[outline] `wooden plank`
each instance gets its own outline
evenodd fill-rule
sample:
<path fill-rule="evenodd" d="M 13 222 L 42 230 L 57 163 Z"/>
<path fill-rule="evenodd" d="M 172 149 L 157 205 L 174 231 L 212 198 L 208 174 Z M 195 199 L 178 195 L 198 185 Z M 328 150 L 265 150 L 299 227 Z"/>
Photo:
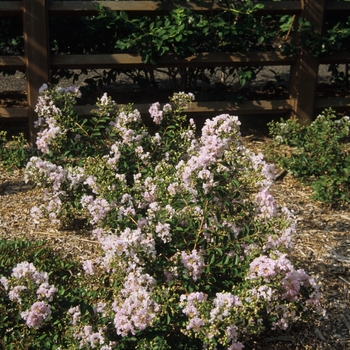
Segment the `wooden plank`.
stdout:
<path fill-rule="evenodd" d="M 318 75 L 319 59 L 314 57 L 308 52 L 306 48 L 302 48 L 296 64 L 291 66 L 291 69 L 289 85 L 289 96 L 293 101 L 293 108 L 292 117 L 297 119 L 304 124 L 310 124 L 314 116 L 314 107 Z M 321 33 L 322 31 L 325 5 L 326 0 L 302 0 L 303 11 L 301 15 L 301 18 L 311 23 L 316 33 Z M 297 36 L 296 41 L 298 45 L 300 39 Z"/>
<path fill-rule="evenodd" d="M 235 113 L 240 115 L 255 114 L 264 114 L 288 112 L 292 107 L 292 100 L 281 100 L 269 101 L 266 100 L 262 101 L 245 101 L 238 106 L 235 105 L 230 102 L 195 102 L 187 112 L 189 114 L 199 113 L 204 114 Z M 317 98 L 315 104 L 315 109 L 319 110 L 323 110 L 330 107 L 339 110 L 346 110 L 350 109 L 350 98 Z M 0 118 L 9 119 L 24 120 L 28 118 L 28 108 L 15 108 L 0 108 Z M 96 106 L 81 105 L 73 107 L 80 115 L 91 116 L 91 110 L 96 108 Z M 151 104 L 135 104 L 134 107 L 136 108 L 144 115 L 148 114 L 148 110 Z"/>
<path fill-rule="evenodd" d="M 101 1 L 102 5 L 107 8 L 114 11 L 121 11 L 133 12 L 139 14 L 157 14 L 166 10 L 168 11 L 175 7 L 169 2 L 168 4 L 155 1 L 131 1 L 138 4 L 133 4 L 129 1 Z M 96 6 L 99 2 L 97 1 L 50 1 L 49 8 L 50 13 L 56 15 L 94 15 L 97 13 Z M 278 2 L 270 1 L 263 1 L 264 9 L 257 12 L 262 15 L 269 14 L 298 14 L 301 10 L 301 6 L 299 1 L 282 1 Z M 21 1 L 0 1 L 0 16 L 20 16 L 22 13 L 22 5 Z M 327 13 L 336 13 L 343 14 L 344 12 L 350 12 L 350 2 L 344 1 L 326 1 L 326 9 Z M 216 4 L 213 6 L 202 6 L 189 2 L 183 2 L 186 7 L 195 11 L 212 10 L 218 10 L 221 8 Z"/>
<path fill-rule="evenodd" d="M 292 107 L 292 100 L 261 100 L 259 101 L 244 101 L 238 105 L 235 104 L 229 101 L 211 102 L 194 102 L 189 109 L 184 112 L 187 114 L 194 114 L 198 113 L 203 114 L 208 114 L 235 113 L 240 115 L 255 114 L 264 114 L 279 113 L 291 111 Z M 91 115 L 91 110 L 96 109 L 96 106 L 80 106 L 74 106 L 75 111 L 81 115 L 86 116 Z M 148 111 L 151 104 L 133 104 L 134 108 L 138 109 L 142 115 L 148 115 Z"/>
<path fill-rule="evenodd" d="M 0 1 L 0 17 L 9 16 L 21 16 L 22 14 L 22 2 L 20 1 Z"/>
<path fill-rule="evenodd" d="M 191 67 L 207 67 L 230 66 L 253 66 L 290 65 L 296 63 L 296 57 L 286 57 L 276 52 L 267 52 L 263 53 L 201 53 L 183 58 L 175 54 L 167 54 L 158 59 L 156 67 L 176 67 L 180 66 Z M 55 55 L 51 57 L 51 66 L 56 69 L 62 68 L 69 69 L 93 69 L 132 68 L 138 68 L 155 67 L 151 64 L 144 64 L 140 55 L 134 54 L 92 54 L 90 55 Z"/>
<path fill-rule="evenodd" d="M 264 8 L 257 11 L 256 13 L 260 15 L 295 15 L 299 14 L 302 10 L 301 6 L 300 1 L 292 1 L 294 2 L 286 1 L 282 1 L 278 2 L 272 1 L 257 1 L 257 3 L 263 4 Z"/>
<path fill-rule="evenodd" d="M 29 109 L 25 107 L 19 107 L 15 108 L 15 107 L 8 108 L 4 108 L 0 107 L 0 118 L 11 119 L 27 119 L 28 117 L 28 111 Z"/>
<path fill-rule="evenodd" d="M 27 89 L 27 96 L 29 108 L 29 131 L 30 143 L 34 146 L 36 138 L 36 131 L 33 124 L 38 117 L 34 111 L 37 101 L 39 88 L 45 83 L 50 81 L 49 45 L 48 38 L 48 15 L 47 11 L 46 0 L 23 0 L 23 19 L 24 41 L 26 73 Z"/>
<path fill-rule="evenodd" d="M 175 4 L 171 2 L 151 1 L 90 1 L 51 1 L 49 4 L 49 8 L 50 14 L 59 15 L 95 15 L 97 12 L 97 7 L 99 3 L 105 8 L 112 11 L 125 11 L 137 15 L 157 15 L 165 13 L 177 8 L 179 6 L 189 9 L 195 12 L 209 11 L 214 12 L 219 12 L 227 9 L 227 7 L 218 4 L 211 1 L 204 1 L 197 3 L 182 1 L 178 2 Z M 285 2 L 263 1 L 264 8 L 256 12 L 260 15 L 275 14 L 288 14 L 292 15 L 298 13 L 302 10 L 299 2 Z"/>
<path fill-rule="evenodd" d="M 337 52 L 335 53 L 329 54 L 328 56 L 320 58 L 320 64 L 327 64 L 350 63 L 350 56 L 349 52 Z"/>
<path fill-rule="evenodd" d="M 350 108 L 350 98 L 346 98 L 339 97 L 335 98 L 319 98 L 315 100 L 315 109 L 319 110 L 323 110 L 327 108 L 333 108 L 339 111 L 342 110 L 349 110 Z"/>
<path fill-rule="evenodd" d="M 108 9 L 115 11 L 125 11 L 140 14 L 158 14 L 173 9 L 174 5 L 170 3 L 164 3 L 153 1 L 131 1 L 137 4 L 132 5 L 130 1 L 101 1 L 102 5 Z M 49 5 L 50 14 L 57 15 L 94 15 L 97 13 L 96 6 L 99 2 L 97 1 L 51 1 Z M 258 11 L 260 15 L 273 14 L 277 15 L 280 14 L 298 14 L 301 10 L 301 4 L 297 1 L 283 1 L 279 2 L 269 1 L 263 1 L 264 9 Z M 22 1 L 0 1 L 0 16 L 22 16 Z M 345 12 L 350 12 L 350 2 L 344 1 L 326 1 L 326 9 L 327 13 L 337 13 L 342 14 Z M 220 6 L 216 4 L 212 6 L 207 5 L 198 6 L 200 5 L 188 2 L 183 2 L 183 6 L 195 11 L 220 10 Z"/>
<path fill-rule="evenodd" d="M 241 61 L 246 65 L 256 65 L 260 66 L 279 65 L 293 65 L 296 61 L 298 57 L 284 57 L 278 53 L 270 52 L 265 53 L 247 53 L 243 54 L 235 53 L 203 53 L 201 58 L 197 55 L 180 59 L 174 55 L 168 55 L 161 60 L 162 67 L 166 67 L 166 64 L 173 65 L 175 60 L 177 65 L 181 61 L 181 65 L 194 64 L 203 65 L 199 60 L 205 58 L 204 65 L 212 67 L 215 66 L 222 66 L 241 65 Z M 95 55 L 58 55 L 52 56 L 51 65 L 55 69 L 59 68 L 74 69 L 105 69 L 118 67 L 123 68 L 134 68 L 146 67 L 143 63 L 140 55 L 126 54 L 97 54 Z M 0 70 L 25 70 L 25 60 L 24 56 L 0 56 Z M 338 52 L 325 57 L 320 58 L 320 64 L 350 63 L 350 56 L 348 52 Z M 153 67 L 151 64 L 146 66 Z"/>
<path fill-rule="evenodd" d="M 343 14 L 350 13 L 350 2 L 346 1 L 327 1 L 325 5 L 325 10 L 327 15 L 329 13 L 333 15 L 338 14 Z"/>
<path fill-rule="evenodd" d="M 105 69 L 118 67 L 123 68 L 128 68 L 153 67 L 153 65 L 144 65 L 140 55 L 126 54 L 97 54 L 95 55 L 58 55 L 52 56 L 51 65 L 55 69 L 59 68 L 74 69 Z M 279 65 L 293 65 L 296 61 L 298 57 L 284 57 L 278 53 L 266 53 L 248 53 L 244 54 L 216 53 L 203 53 L 202 56 L 206 58 L 204 65 L 212 67 L 217 65 L 222 66 L 241 65 L 242 61 L 246 65 L 256 65 L 260 66 Z M 25 60 L 24 56 L 0 56 L 0 70 L 25 70 Z M 330 64 L 339 63 L 341 64 L 350 63 L 350 56 L 348 52 L 338 52 L 325 57 L 320 57 L 320 64 Z M 175 55 L 168 55 L 168 57 L 164 57 L 161 63 L 165 68 L 168 63 L 173 66 L 175 59 L 177 64 L 181 61 L 181 65 L 196 64 L 200 59 L 198 55 L 185 58 L 179 60 Z M 202 64 L 200 61 L 198 65 Z M 263 60 L 261 63 L 259 60 Z"/>
<path fill-rule="evenodd" d="M 130 1 L 101 1 L 102 5 L 107 8 L 114 11 L 125 11 L 143 14 L 147 13 L 151 14 L 168 11 L 174 8 L 174 5 L 170 3 L 163 3 L 155 1 L 131 1 L 137 4 L 132 5 Z M 97 1 L 50 1 L 49 8 L 50 13 L 56 15 L 94 15 L 97 13 L 96 6 L 99 2 Z M 301 6 L 299 1 L 283 1 L 279 2 L 269 1 L 263 1 L 264 9 L 257 12 L 262 15 L 269 14 L 298 14 L 301 10 Z M 22 16 L 22 1 L 0 1 L 0 16 Z M 344 12 L 350 12 L 350 2 L 344 1 L 326 1 L 326 9 L 327 13 L 336 13 L 343 14 Z M 219 5 L 208 6 L 195 4 L 190 2 L 183 2 L 183 6 L 195 11 L 216 10 L 220 9 Z"/>
<path fill-rule="evenodd" d="M 24 56 L 0 56 L 0 71 L 3 70 L 19 70 L 24 71 L 25 69 L 25 60 Z"/>
<path fill-rule="evenodd" d="M 266 114 L 286 112 L 291 111 L 292 107 L 292 100 L 255 100 L 253 101 L 244 101 L 237 105 L 234 103 L 228 101 L 216 102 L 194 102 L 191 106 L 186 112 L 191 113 L 218 113 L 235 113 L 239 115 L 256 114 Z"/>
<path fill-rule="evenodd" d="M 262 101 L 245 101 L 241 104 L 236 106 L 230 102 L 195 102 L 187 112 L 190 114 L 199 113 L 209 114 L 218 113 L 237 113 L 241 115 L 250 114 L 263 114 L 287 112 L 291 110 L 292 106 L 292 100 L 276 100 L 272 101 L 264 100 Z M 315 102 L 315 109 L 319 110 L 323 110 L 330 107 L 339 110 L 345 110 L 350 109 L 350 98 L 318 98 Z M 28 108 L 24 107 L 13 107 L 9 108 L 0 108 L 0 118 L 9 119 L 24 119 L 28 118 Z M 91 110 L 96 108 L 96 106 L 80 105 L 74 107 L 75 111 L 82 115 L 88 116 L 91 115 Z M 143 114 L 148 114 L 148 110 L 151 104 L 135 104 L 134 107 L 138 109 Z"/>
<path fill-rule="evenodd" d="M 130 54 L 97 54 L 95 55 L 58 55 L 52 56 L 51 66 L 56 69 L 58 68 L 75 69 L 103 69 L 114 68 L 119 65 L 121 68 L 146 67 L 142 62 L 141 56 Z M 206 53 L 200 54 L 206 58 L 205 65 L 209 64 L 210 67 L 215 66 L 219 61 L 220 66 L 240 65 L 242 61 L 246 65 L 256 65 L 260 66 L 279 65 L 293 65 L 296 61 L 298 57 L 284 57 L 278 53 L 270 52 L 265 53 L 248 53 L 244 54 L 232 53 Z M 25 70 L 25 60 L 24 56 L 0 56 L 0 70 Z M 320 58 L 320 64 L 330 64 L 339 63 L 341 64 L 350 63 L 350 56 L 348 52 L 337 52 Z M 174 55 L 169 55 L 161 60 L 164 67 L 168 64 L 174 64 L 173 59 L 178 63 L 179 59 Z M 182 65 L 189 63 L 193 64 L 200 60 L 199 55 L 186 58 L 180 59 Z M 146 65 L 149 67 L 154 67 L 151 65 Z M 259 60 L 263 60 L 261 63 Z"/>

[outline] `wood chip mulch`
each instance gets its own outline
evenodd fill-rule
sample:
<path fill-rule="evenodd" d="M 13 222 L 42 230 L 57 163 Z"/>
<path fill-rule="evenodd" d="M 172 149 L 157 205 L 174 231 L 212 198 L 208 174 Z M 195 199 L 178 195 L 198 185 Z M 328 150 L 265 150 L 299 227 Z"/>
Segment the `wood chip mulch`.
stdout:
<path fill-rule="evenodd" d="M 345 206 L 336 209 L 314 201 L 310 199 L 311 191 L 307 186 L 301 184 L 289 174 L 285 174 L 279 178 L 270 190 L 280 206 L 287 206 L 296 217 L 298 222 L 294 253 L 291 258 L 297 267 L 305 269 L 308 273 L 317 278 L 322 287 L 323 299 L 323 306 L 327 312 L 327 316 L 317 319 L 312 323 L 293 326 L 289 331 L 268 334 L 259 340 L 247 344 L 246 349 L 318 349 L 328 349 L 333 350 L 350 349 L 350 235 L 350 206 Z M 42 202 L 43 195 L 42 191 L 24 183 L 22 173 L 16 170 L 13 174 L 8 174 L 0 166 L 0 239 L 7 239 L 24 238 L 28 240 L 45 240 L 52 249 L 63 257 L 79 257 L 81 262 L 98 252 L 98 244 L 92 240 L 88 231 L 83 229 L 64 231 L 51 226 L 45 219 L 36 226 L 31 222 L 30 211 L 31 207 Z M 255 152 L 263 151 L 264 138 L 253 136 L 243 138 L 246 145 Z"/>

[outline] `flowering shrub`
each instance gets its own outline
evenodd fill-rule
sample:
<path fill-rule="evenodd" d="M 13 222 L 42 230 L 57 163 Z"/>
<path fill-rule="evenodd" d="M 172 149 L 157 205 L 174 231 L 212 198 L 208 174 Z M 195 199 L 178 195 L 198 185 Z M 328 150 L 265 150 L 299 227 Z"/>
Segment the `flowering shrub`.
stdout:
<path fill-rule="evenodd" d="M 23 262 L 14 267 L 10 278 L 2 277 L 0 278 L 0 282 L 5 290 L 8 292 L 8 296 L 11 301 L 16 302 L 22 311 L 20 316 L 26 321 L 26 325 L 30 328 L 39 328 L 43 326 L 44 322 L 48 320 L 51 314 L 51 308 L 49 304 L 52 301 L 56 291 L 56 288 L 48 283 L 48 274 L 45 272 L 39 272 L 32 263 Z"/>
<path fill-rule="evenodd" d="M 119 107 L 105 94 L 98 103 L 98 109 L 91 120 L 80 120 L 72 108 L 77 90 L 43 87 L 38 105 L 39 127 L 38 147 L 44 155 L 31 158 L 25 173 L 26 180 L 46 188 L 45 205 L 31 209 L 34 221 L 46 214 L 57 225 L 67 218 L 86 218 L 93 230 L 93 236 L 99 241 L 102 251 L 98 258 L 84 262 L 83 268 L 92 288 L 94 279 L 107 275 L 113 286 L 94 314 L 97 323 L 92 329 L 78 305 L 67 312 L 79 349 L 88 346 L 106 349 L 112 345 L 100 340 L 103 336 L 117 342 L 112 346 L 122 349 L 132 342 L 131 348 L 164 349 L 178 348 L 197 349 L 201 346 L 212 350 L 220 346 L 229 349 L 242 349 L 247 339 L 268 329 L 287 329 L 293 323 L 306 317 L 313 312 L 321 312 L 319 286 L 305 271 L 296 269 L 287 257 L 292 248 L 292 236 L 295 230 L 295 221 L 288 209 L 278 207 L 269 190 L 274 178 L 274 168 L 264 161 L 261 154 L 255 155 L 242 145 L 238 118 L 224 114 L 206 121 L 199 137 L 193 120 L 187 121 L 183 112 L 195 97 L 191 94 L 176 93 L 164 107 L 156 102 L 149 110 L 154 126 L 147 128 L 138 111 L 129 106 Z"/>
<path fill-rule="evenodd" d="M 295 120 L 290 120 L 270 123 L 269 127 L 273 140 L 269 148 L 269 158 L 278 163 L 282 168 L 286 169 L 306 183 L 312 186 L 314 193 L 313 197 L 318 200 L 335 204 L 350 201 L 350 155 L 347 141 L 350 134 L 350 119 L 346 116 L 341 118 L 337 118 L 333 110 L 329 109 L 320 114 L 309 126 L 304 126 Z"/>
<path fill-rule="evenodd" d="M 0 240 L 0 334 L 1 344 L 4 349 L 27 349 L 31 348 L 48 350 L 63 349 L 77 349 L 81 345 L 87 347 L 93 347 L 97 341 L 108 349 L 114 344 L 112 340 L 103 339 L 107 331 L 108 319 L 102 300 L 106 300 L 111 289 L 116 290 L 113 282 L 107 282 L 108 276 L 102 273 L 99 281 L 94 275 L 92 280 L 86 278 L 80 263 L 66 256 L 64 259 L 54 251 L 47 247 L 47 243 L 42 241 L 29 242 L 20 240 Z M 117 273 L 113 276 L 118 284 Z M 104 287 L 98 289 L 99 284 Z M 50 273 L 39 272 L 43 270 Z M 79 308 L 79 312 L 73 311 Z M 49 275 L 49 283 L 47 279 Z"/>

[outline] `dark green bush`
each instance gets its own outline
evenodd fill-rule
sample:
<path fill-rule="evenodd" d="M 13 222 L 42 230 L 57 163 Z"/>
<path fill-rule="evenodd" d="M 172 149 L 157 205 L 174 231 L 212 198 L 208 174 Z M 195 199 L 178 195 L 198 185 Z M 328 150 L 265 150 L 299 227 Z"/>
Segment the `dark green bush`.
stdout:
<path fill-rule="evenodd" d="M 314 191 L 314 198 L 321 201 L 334 204 L 345 202 L 350 202 L 350 157 L 348 140 L 350 123 L 349 117 L 337 118 L 333 110 L 327 109 L 312 122 L 311 125 L 303 126 L 296 120 L 291 120 L 269 123 L 269 129 L 273 139 L 268 151 L 270 160 L 277 162 L 282 168 L 286 169 L 306 183 L 311 185 Z"/>

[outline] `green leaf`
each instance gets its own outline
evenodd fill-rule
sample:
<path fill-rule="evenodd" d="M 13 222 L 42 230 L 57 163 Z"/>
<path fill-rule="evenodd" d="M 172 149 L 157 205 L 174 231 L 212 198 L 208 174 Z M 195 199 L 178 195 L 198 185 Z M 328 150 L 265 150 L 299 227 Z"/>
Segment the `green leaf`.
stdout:
<path fill-rule="evenodd" d="M 259 36 L 257 40 L 258 44 L 262 44 L 263 43 L 265 39 L 264 36 Z"/>
<path fill-rule="evenodd" d="M 253 7 L 254 12 L 256 10 L 258 10 L 262 9 L 266 6 L 264 4 L 260 3 L 259 3 L 257 4 Z"/>
<path fill-rule="evenodd" d="M 169 324 L 171 323 L 171 317 L 169 313 L 167 313 L 166 317 L 167 319 L 166 321 L 168 325 Z"/>
<path fill-rule="evenodd" d="M 178 43 L 179 42 L 181 41 L 183 36 L 181 35 L 183 34 L 180 34 L 176 36 L 175 39 Z"/>
<path fill-rule="evenodd" d="M 228 255 L 226 255 L 226 256 L 223 263 L 225 264 L 223 265 L 227 265 L 230 261 L 232 258 Z"/>
<path fill-rule="evenodd" d="M 209 265 L 213 265 L 215 261 L 215 254 L 212 254 L 210 257 L 209 261 Z"/>
<path fill-rule="evenodd" d="M 222 249 L 217 247 L 216 249 L 215 247 L 215 251 L 219 254 L 220 257 L 223 256 L 223 250 Z"/>
<path fill-rule="evenodd" d="M 124 11 L 120 11 L 119 15 L 121 19 L 125 20 L 123 21 L 128 21 L 129 18 L 127 13 Z"/>

